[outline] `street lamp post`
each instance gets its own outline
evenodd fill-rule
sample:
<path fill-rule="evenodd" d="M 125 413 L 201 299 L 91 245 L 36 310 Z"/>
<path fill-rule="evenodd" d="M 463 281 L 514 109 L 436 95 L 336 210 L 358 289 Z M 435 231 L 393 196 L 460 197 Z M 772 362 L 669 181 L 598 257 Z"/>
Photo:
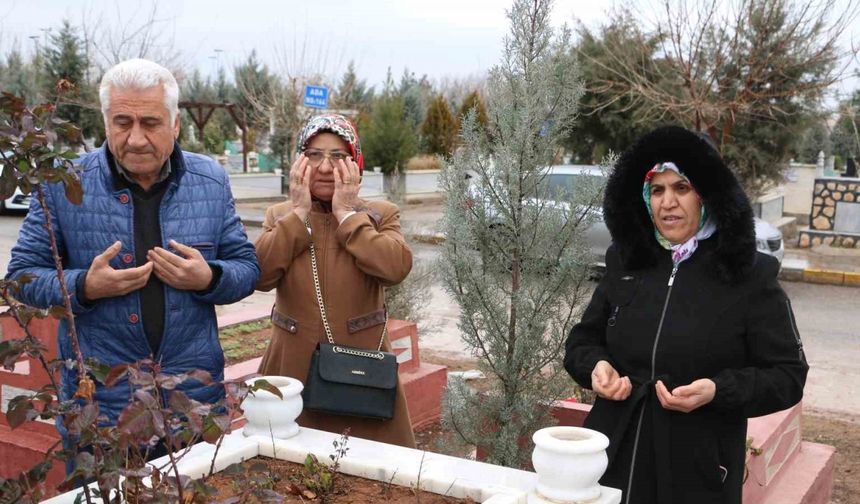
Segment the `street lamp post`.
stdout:
<path fill-rule="evenodd" d="M 47 47 L 48 43 L 48 35 L 51 31 L 51 30 L 50 26 L 46 28 L 40 28 L 40 31 L 44 32 L 43 33 L 43 47 Z"/>
<path fill-rule="evenodd" d="M 28 38 L 32 40 L 34 44 L 34 49 L 35 55 L 38 55 L 40 51 L 39 42 L 39 35 L 30 35 Z"/>

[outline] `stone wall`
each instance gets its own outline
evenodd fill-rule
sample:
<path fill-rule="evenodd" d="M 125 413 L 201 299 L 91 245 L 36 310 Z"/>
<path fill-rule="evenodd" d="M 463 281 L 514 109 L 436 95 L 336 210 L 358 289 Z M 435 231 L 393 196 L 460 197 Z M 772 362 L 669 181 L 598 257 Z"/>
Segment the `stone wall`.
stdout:
<path fill-rule="evenodd" d="M 813 192 L 812 209 L 810 215 L 810 228 L 800 232 L 799 247 L 808 247 L 822 245 L 849 248 L 860 248 L 860 179 L 854 178 L 841 178 L 826 177 L 816 178 Z"/>

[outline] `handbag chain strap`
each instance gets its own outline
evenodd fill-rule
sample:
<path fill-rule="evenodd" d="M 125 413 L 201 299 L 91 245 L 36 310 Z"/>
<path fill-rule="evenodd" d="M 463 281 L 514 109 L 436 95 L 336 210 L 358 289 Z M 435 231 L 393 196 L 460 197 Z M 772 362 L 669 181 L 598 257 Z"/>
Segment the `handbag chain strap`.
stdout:
<path fill-rule="evenodd" d="M 325 332 L 328 340 L 330 344 L 335 345 L 334 352 L 342 353 L 364 357 L 380 359 L 384 358 L 381 352 L 381 350 L 387 330 L 388 322 L 388 312 L 385 308 L 385 321 L 379 343 L 376 352 L 365 351 L 351 348 L 336 346 L 328 320 L 321 291 L 318 269 L 314 245 L 312 240 L 309 248 L 310 252 L 314 283 L 317 300 Z M 305 223 L 310 230 L 310 223 L 308 218 Z"/>

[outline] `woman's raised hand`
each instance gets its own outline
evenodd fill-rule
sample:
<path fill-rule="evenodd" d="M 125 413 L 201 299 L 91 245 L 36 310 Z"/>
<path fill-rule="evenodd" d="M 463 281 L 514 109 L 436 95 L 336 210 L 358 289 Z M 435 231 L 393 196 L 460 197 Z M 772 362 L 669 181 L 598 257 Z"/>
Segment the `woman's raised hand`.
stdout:
<path fill-rule="evenodd" d="M 350 212 L 354 212 L 359 205 L 359 199 L 358 195 L 361 187 L 360 181 L 361 177 L 357 164 L 349 157 L 345 160 L 338 160 L 334 167 L 334 194 L 332 200 L 332 212 L 337 220 L 341 222 Z"/>
<path fill-rule="evenodd" d="M 657 381 L 655 388 L 657 397 L 661 404 L 665 409 L 687 413 L 707 404 L 712 401 L 715 395 L 716 384 L 710 379 L 698 379 L 687 385 L 676 387 L 670 392 L 662 381 Z"/>
<path fill-rule="evenodd" d="M 289 181 L 290 200 L 294 211 L 300 219 L 304 222 L 310 212 L 311 206 L 310 180 L 312 170 L 309 165 L 308 159 L 302 152 L 290 168 Z"/>
<path fill-rule="evenodd" d="M 622 401 L 628 398 L 632 390 L 632 386 L 629 377 L 621 377 L 615 368 L 608 361 L 602 360 L 595 365 L 591 375 L 592 388 L 599 397 L 610 400 Z"/>

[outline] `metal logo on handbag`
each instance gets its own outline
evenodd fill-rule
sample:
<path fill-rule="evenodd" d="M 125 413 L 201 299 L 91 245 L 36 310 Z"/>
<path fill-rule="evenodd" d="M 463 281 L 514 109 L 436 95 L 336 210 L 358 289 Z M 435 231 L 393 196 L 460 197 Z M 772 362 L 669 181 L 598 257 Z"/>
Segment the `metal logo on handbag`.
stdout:
<path fill-rule="evenodd" d="M 305 409 L 329 414 L 387 420 L 393 417 L 396 394 L 398 365 L 394 353 L 381 351 L 387 329 L 388 314 L 386 309 L 385 321 L 378 347 L 375 351 L 345 346 L 336 344 L 328 322 L 321 291 L 314 246 L 311 242 L 310 251 L 317 300 L 328 343 L 319 343 L 312 356 L 302 395 Z"/>

